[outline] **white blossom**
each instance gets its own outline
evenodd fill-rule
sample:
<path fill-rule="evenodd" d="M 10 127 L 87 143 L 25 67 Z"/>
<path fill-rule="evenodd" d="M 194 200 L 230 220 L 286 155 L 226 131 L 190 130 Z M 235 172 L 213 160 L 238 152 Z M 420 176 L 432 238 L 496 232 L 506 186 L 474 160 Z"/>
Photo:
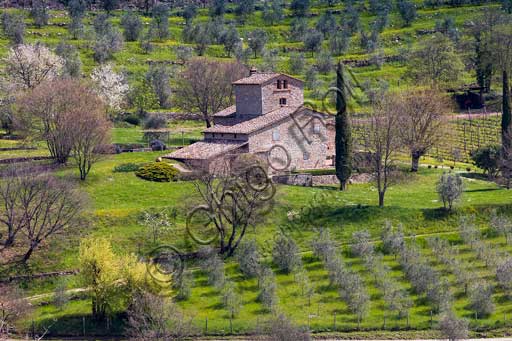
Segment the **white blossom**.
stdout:
<path fill-rule="evenodd" d="M 6 64 L 6 71 L 8 79 L 12 85 L 18 88 L 34 88 L 42 82 L 46 80 L 52 80 L 60 75 L 64 64 L 64 60 L 42 44 L 22 44 L 11 48 L 7 56 L 4 60 Z"/>
<path fill-rule="evenodd" d="M 129 90 L 129 86 L 122 75 L 115 72 L 113 69 L 111 64 L 104 64 L 94 69 L 91 75 L 91 77 L 96 86 L 98 94 L 111 110 L 118 111 L 122 108 Z"/>

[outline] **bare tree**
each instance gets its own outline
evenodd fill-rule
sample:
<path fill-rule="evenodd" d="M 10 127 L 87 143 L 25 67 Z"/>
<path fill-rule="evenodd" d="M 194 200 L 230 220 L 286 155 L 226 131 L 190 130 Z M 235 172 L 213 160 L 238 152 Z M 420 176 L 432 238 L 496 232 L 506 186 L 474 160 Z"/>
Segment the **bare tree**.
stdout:
<path fill-rule="evenodd" d="M 91 88 L 75 80 L 58 81 L 66 83 L 65 84 L 68 103 L 74 106 L 74 111 L 66 113 L 72 117 L 72 155 L 78 167 L 80 174 L 80 179 L 85 180 L 90 171 L 92 166 L 101 156 L 104 152 L 107 145 L 110 141 L 110 123 L 105 114 L 105 110 L 101 100 Z"/>
<path fill-rule="evenodd" d="M 3 338 L 8 336 L 14 327 L 14 322 L 25 315 L 30 309 L 30 304 L 23 298 L 20 290 L 14 287 L 8 286 L 0 286 L 0 292 L 3 292 L 0 296 L 0 339 L 3 340 Z"/>
<path fill-rule="evenodd" d="M 92 89 L 86 84 L 74 79 L 59 79 L 49 82 L 45 82 L 34 89 L 21 95 L 18 99 L 18 111 L 15 117 L 16 125 L 27 134 L 31 134 L 45 141 L 52 156 L 58 163 L 66 163 L 72 151 L 79 169 L 81 180 L 85 179 L 92 165 L 97 159 L 102 146 L 106 145 L 109 141 L 109 130 L 110 126 L 105 116 L 105 112 L 102 102 Z"/>
<path fill-rule="evenodd" d="M 143 341 L 180 339 L 187 335 L 190 335 L 193 329 L 191 325 L 192 319 L 188 319 L 174 303 L 169 299 L 143 292 L 136 295 L 131 303 L 127 313 L 128 314 L 127 333 L 130 339 Z"/>
<path fill-rule="evenodd" d="M 207 127 L 212 125 L 211 115 L 231 105 L 233 101 L 233 95 L 232 82 L 241 78 L 247 75 L 247 69 L 241 64 L 232 62 L 228 63 L 200 58 L 196 58 L 189 61 L 186 68 L 178 77 L 178 83 L 176 91 L 176 103 L 184 110 L 191 111 L 198 110 L 202 115 Z"/>
<path fill-rule="evenodd" d="M 213 173 L 205 174 L 194 183 L 201 204 L 191 211 L 187 219 L 188 231 L 192 238 L 200 244 L 210 244 L 218 240 L 220 253 L 228 257 L 232 256 L 244 237 L 248 228 L 255 225 L 257 220 L 261 221 L 262 214 L 269 211 L 272 207 L 275 188 L 264 169 L 258 165 L 250 166 L 243 171 L 231 174 L 229 164 L 224 164 Z M 211 233 L 203 238 L 196 235 L 197 226 L 201 226 L 202 234 Z M 205 230 L 204 226 L 210 227 Z"/>
<path fill-rule="evenodd" d="M 468 335 L 468 322 L 463 319 L 458 319 L 452 311 L 448 311 L 450 312 L 445 313 L 442 318 L 440 322 L 440 328 L 443 335 L 451 341 L 466 339 Z"/>
<path fill-rule="evenodd" d="M 26 250 L 21 261 L 25 264 L 37 248 L 45 241 L 66 230 L 77 226 L 79 217 L 84 207 L 84 199 L 82 194 L 78 193 L 74 187 L 67 181 L 59 180 L 52 176 L 45 174 L 36 176 L 21 174 L 0 184 L 2 206 L 7 208 L 1 217 L 0 222 L 7 227 L 8 234 L 4 245 L 9 246 L 18 240 Z"/>
<path fill-rule="evenodd" d="M 379 196 L 379 206 L 383 208 L 385 195 L 392 179 L 394 167 L 394 158 L 400 147 L 397 131 L 397 116 L 394 111 L 393 102 L 389 97 L 380 100 L 375 103 L 373 112 L 369 118 L 369 122 L 363 134 L 363 146 L 370 158 L 371 162 L 370 167 L 374 174 Z"/>
<path fill-rule="evenodd" d="M 267 334 L 264 339 L 275 341 L 304 341 L 311 340 L 310 333 L 294 325 L 286 316 L 280 314 L 272 318 L 268 323 L 265 334 Z"/>
<path fill-rule="evenodd" d="M 397 116 L 397 132 L 403 145 L 408 148 L 412 159 L 411 166 L 411 171 L 415 172 L 418 171 L 419 161 L 420 157 L 424 155 L 444 136 L 445 116 L 448 112 L 449 104 L 445 96 L 441 95 L 437 90 L 413 90 L 399 93 L 392 97 L 391 101 Z"/>

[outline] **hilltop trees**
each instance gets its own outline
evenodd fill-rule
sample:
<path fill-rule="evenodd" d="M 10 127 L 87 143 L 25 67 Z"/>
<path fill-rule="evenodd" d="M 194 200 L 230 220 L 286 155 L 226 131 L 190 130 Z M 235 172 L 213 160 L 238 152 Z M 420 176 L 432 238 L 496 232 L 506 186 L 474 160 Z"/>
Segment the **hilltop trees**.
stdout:
<path fill-rule="evenodd" d="M 254 58 L 256 58 L 258 54 L 261 54 L 268 40 L 268 38 L 267 34 L 264 30 L 260 29 L 256 29 L 253 31 L 249 32 L 247 38 L 249 46 L 254 53 Z"/>
<path fill-rule="evenodd" d="M 123 28 L 124 37 L 126 41 L 137 41 L 139 38 L 143 29 L 143 24 L 141 19 L 136 13 L 132 12 L 125 13 L 121 19 L 121 24 Z"/>
<path fill-rule="evenodd" d="M 432 86 L 437 86 L 450 83 L 456 81 L 459 77 L 463 69 L 463 65 L 459 56 L 456 52 L 452 41 L 441 33 L 437 33 L 431 37 L 420 41 L 418 48 L 413 51 L 409 64 L 409 75 L 415 80 L 426 83 Z"/>
<path fill-rule="evenodd" d="M 203 119 L 207 127 L 211 127 L 212 123 L 211 119 L 211 115 L 216 112 L 229 106 L 233 100 L 233 91 L 231 83 L 236 80 L 244 77 L 247 71 L 243 65 L 236 63 L 228 63 L 200 58 L 196 58 L 189 61 L 185 70 L 178 75 L 178 85 L 175 92 L 176 96 L 175 98 L 178 105 L 186 111 L 197 110 L 203 115 Z"/>
<path fill-rule="evenodd" d="M 1 16 L 1 23 L 3 31 L 9 40 L 13 45 L 23 44 L 24 40 L 25 28 L 24 17 L 20 14 L 14 14 L 4 11 Z"/>

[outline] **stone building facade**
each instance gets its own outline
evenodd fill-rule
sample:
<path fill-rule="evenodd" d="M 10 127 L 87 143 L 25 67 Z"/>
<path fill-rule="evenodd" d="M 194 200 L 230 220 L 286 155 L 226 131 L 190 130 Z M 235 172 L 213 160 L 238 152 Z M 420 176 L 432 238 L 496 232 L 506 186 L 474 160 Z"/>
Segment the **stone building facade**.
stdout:
<path fill-rule="evenodd" d="M 178 150 L 164 157 L 182 162 L 195 169 L 199 168 L 213 173 L 219 164 L 242 153 L 252 153 L 267 162 L 272 173 L 278 173 L 296 170 L 323 168 L 331 164 L 332 145 L 329 141 L 329 122 L 328 115 L 304 107 L 303 84 L 301 80 L 279 73 L 259 73 L 252 70 L 250 76 L 234 82 L 235 104 L 213 115 L 214 126 L 203 131 L 204 140 Z"/>

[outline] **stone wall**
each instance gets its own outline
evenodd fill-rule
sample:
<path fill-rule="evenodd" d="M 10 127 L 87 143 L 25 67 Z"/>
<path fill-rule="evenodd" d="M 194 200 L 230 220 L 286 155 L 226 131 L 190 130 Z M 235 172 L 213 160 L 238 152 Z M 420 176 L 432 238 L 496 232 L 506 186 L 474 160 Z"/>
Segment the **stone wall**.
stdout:
<path fill-rule="evenodd" d="M 286 170 L 315 169 L 325 167 L 327 155 L 327 129 L 319 119 L 313 117 L 309 111 L 306 111 L 310 114 L 304 114 L 296 115 L 295 117 L 299 124 L 304 127 L 302 130 L 303 134 L 291 116 L 259 132 L 257 132 L 249 136 L 249 152 L 254 153 L 268 152 L 274 146 L 283 146 L 289 154 L 290 164 Z M 285 165 L 287 157 L 280 148 L 276 148 L 271 154 L 271 163 L 278 165 L 278 169 Z M 278 141 L 273 139 L 278 132 L 279 137 Z M 319 131 L 315 134 L 314 128 L 316 124 Z M 272 158 L 272 155 L 276 156 L 277 154 L 282 157 L 278 158 Z"/>
<path fill-rule="evenodd" d="M 275 183 L 289 185 L 297 186 L 310 187 L 313 185 L 313 176 L 310 174 L 291 174 L 289 175 L 277 175 L 272 178 L 272 179 Z"/>
<path fill-rule="evenodd" d="M 268 113 L 281 107 L 280 98 L 286 98 L 286 105 L 289 106 L 300 107 L 304 102 L 302 83 L 292 78 L 283 75 L 262 86 L 262 105 L 263 113 Z M 277 89 L 277 80 L 286 80 L 288 83 L 288 89 Z"/>
<path fill-rule="evenodd" d="M 235 85 L 234 90 L 235 90 L 236 106 L 236 117 L 247 115 L 252 116 L 261 115 L 263 111 L 262 110 L 262 91 L 260 85 Z"/>

